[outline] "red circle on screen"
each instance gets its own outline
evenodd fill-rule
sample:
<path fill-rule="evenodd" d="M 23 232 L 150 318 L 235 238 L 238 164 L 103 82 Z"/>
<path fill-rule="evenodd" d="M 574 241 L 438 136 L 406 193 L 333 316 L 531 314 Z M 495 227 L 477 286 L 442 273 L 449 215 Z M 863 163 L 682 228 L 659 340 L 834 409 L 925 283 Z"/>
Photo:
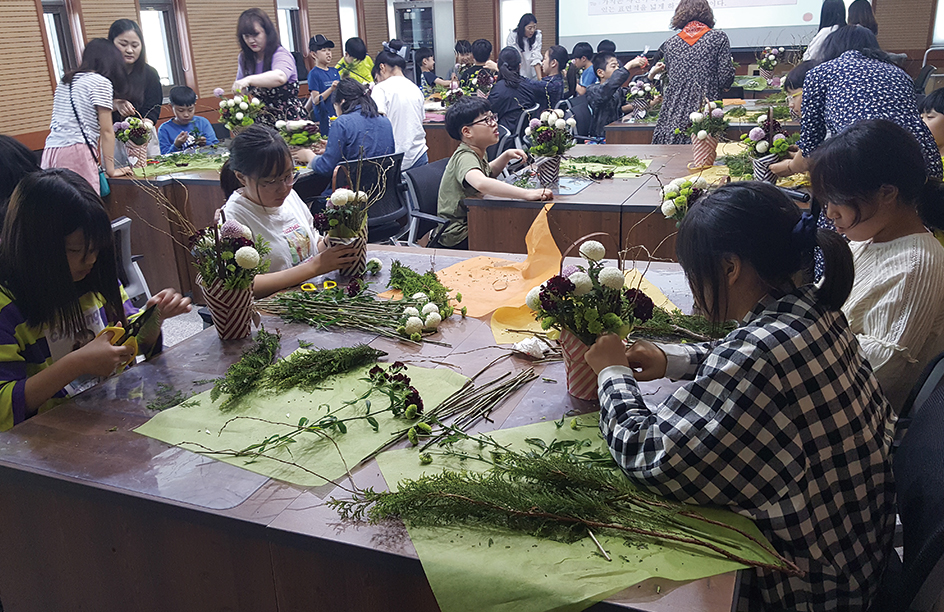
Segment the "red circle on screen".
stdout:
<path fill-rule="evenodd" d="M 803 21 L 808 22 L 813 21 L 813 14 L 808 12 L 803 15 Z"/>

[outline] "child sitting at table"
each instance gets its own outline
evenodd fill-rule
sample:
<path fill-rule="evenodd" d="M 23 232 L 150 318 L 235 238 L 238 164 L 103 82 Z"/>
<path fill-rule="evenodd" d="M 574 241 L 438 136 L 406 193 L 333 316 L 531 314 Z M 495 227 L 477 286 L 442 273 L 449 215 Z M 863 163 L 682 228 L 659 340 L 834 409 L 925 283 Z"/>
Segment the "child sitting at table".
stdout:
<path fill-rule="evenodd" d="M 591 57 L 591 64 L 596 55 L 611 55 L 615 57 L 616 53 L 616 44 L 612 41 L 608 39 L 604 39 L 599 42 L 596 50 L 596 54 Z M 585 70 L 581 75 L 580 84 L 586 89 L 600 81 L 599 77 L 595 69 L 591 65 L 591 70 Z"/>
<path fill-rule="evenodd" d="M 343 57 L 336 67 L 339 73 L 342 78 L 351 78 L 363 84 L 369 84 L 373 82 L 372 72 L 374 67 L 372 58 L 367 55 L 367 48 L 365 43 L 360 37 L 354 37 L 347 40 L 344 48 L 345 52 Z"/>
<path fill-rule="evenodd" d="M 493 49 L 492 43 L 486 39 L 477 39 L 472 44 L 473 65 L 463 68 L 459 75 L 460 84 L 464 87 L 473 87 L 474 81 L 477 77 L 479 72 L 483 70 L 488 70 L 494 78 L 498 70 L 497 64 L 490 59 Z"/>
<path fill-rule="evenodd" d="M 931 132 L 937 146 L 944 158 L 944 87 L 935 90 L 923 98 L 918 105 L 920 115 L 925 124 Z"/>
<path fill-rule="evenodd" d="M 446 87 L 450 87 L 450 81 L 438 77 L 435 73 L 435 60 L 432 49 L 424 47 L 417 50 L 414 55 L 414 61 L 420 66 L 422 73 L 422 89 L 425 96 L 429 96 L 436 85 Z"/>
<path fill-rule="evenodd" d="M 849 238 L 855 264 L 855 279 L 850 296 L 842 308 L 852 330 L 857 333 L 862 355 L 867 358 L 894 410 L 900 410 L 925 366 L 944 349 L 944 248 L 927 228 L 944 228 L 944 188 L 940 179 L 927 176 L 922 148 L 911 132 L 888 120 L 867 120 L 858 122 L 827 141 L 814 153 L 811 181 L 816 198 L 825 204 L 825 215 L 834 222 L 836 230 Z"/>
<path fill-rule="evenodd" d="M 615 55 L 606 53 L 598 53 L 593 60 L 593 69 L 600 81 L 587 87 L 587 101 L 592 113 L 590 136 L 604 137 L 606 125 L 619 119 L 632 109 L 632 105 L 625 102 L 623 91 L 624 84 L 629 80 L 631 69 L 644 67 L 648 64 L 648 60 L 641 56 L 634 58 L 621 68 Z"/>
<path fill-rule="evenodd" d="M 568 66 L 566 74 L 567 90 L 567 97 L 580 96 L 586 94 L 586 88 L 581 81 L 583 74 L 588 69 L 592 70 L 592 65 L 593 49 L 589 43 L 583 42 L 579 42 L 574 47 L 571 56 L 571 60 Z"/>
<path fill-rule="evenodd" d="M 568 61 L 568 54 L 565 48 L 559 45 L 552 45 L 544 54 L 542 68 L 544 76 L 540 81 L 544 89 L 545 95 L 539 101 L 543 108 L 555 108 L 564 95 L 564 83 L 562 73 Z"/>
<path fill-rule="evenodd" d="M 100 382 L 136 356 L 131 345 L 112 346 L 113 332 L 98 335 L 106 326 L 127 326 L 138 314 L 119 282 L 111 224 L 102 201 L 85 179 L 69 169 L 50 169 L 29 174 L 22 179 L 11 197 L 0 244 L 0 423 L 1 432 Z M 161 320 L 190 311 L 190 300 L 167 288 L 149 299 L 147 304 L 158 309 L 137 333 L 138 353 L 149 357 L 162 351 Z"/>
<path fill-rule="evenodd" d="M 456 56 L 456 62 L 454 66 L 447 75 L 449 79 L 458 79 L 463 69 L 474 64 L 474 58 L 472 52 L 472 44 L 467 40 L 461 39 L 457 40 L 454 48 Z"/>
<path fill-rule="evenodd" d="M 192 89 L 186 86 L 179 86 L 171 89 L 169 93 L 169 98 L 174 116 L 172 120 L 164 122 L 158 129 L 158 136 L 161 154 L 166 154 L 196 146 L 216 145 L 218 141 L 211 123 L 204 117 L 195 115 L 196 94 Z"/>
<path fill-rule="evenodd" d="M 465 197 L 472 197 L 481 193 L 498 197 L 535 201 L 551 199 L 553 193 L 547 189 L 526 189 L 492 178 L 502 172 L 512 159 L 527 160 L 527 154 L 518 148 L 506 151 L 490 164 L 487 160 L 486 148 L 498 142 L 498 123 L 487 100 L 477 97 L 467 97 L 460 99 L 447 110 L 445 120 L 447 133 L 460 144 L 449 160 L 441 180 L 438 199 L 438 215 L 448 220 L 433 246 L 444 246 L 449 248 L 468 249 L 468 231 L 467 210 L 462 201 Z"/>
<path fill-rule="evenodd" d="M 861 353 L 856 337 L 840 310 L 853 283 L 852 256 L 841 235 L 815 227 L 815 221 L 769 183 L 749 182 L 723 186 L 694 204 L 679 225 L 677 254 L 699 308 L 715 322 L 737 320 L 740 326 L 717 343 L 658 345 L 639 339 L 627 348 L 616 334 L 600 336 L 585 357 L 598 376 L 601 430 L 613 457 L 630 480 L 647 490 L 684 503 L 724 507 L 752 519 L 777 552 L 797 565 L 804 577 L 762 569 L 743 571 L 738 610 L 867 610 L 876 593 L 892 547 L 896 510 L 890 458 L 896 416 Z M 648 404 L 636 383 L 665 377 L 689 381 L 658 405 Z M 793 284 L 797 274 L 807 266 L 817 245 L 825 252 L 826 274 L 821 287 Z"/>
<path fill-rule="evenodd" d="M 253 284 L 253 293 L 256 298 L 266 297 L 277 291 L 300 284 L 316 276 L 327 273 L 353 262 L 356 255 L 352 246 L 324 247 L 322 238 L 313 225 L 313 217 L 308 208 L 292 188 L 295 180 L 294 166 L 287 144 L 275 130 L 266 126 L 252 125 L 238 134 L 230 146 L 230 156 L 220 174 L 232 173 L 244 187 L 231 193 L 223 209 L 225 219 L 238 221 L 249 228 L 253 235 L 261 235 L 271 248 L 267 258 L 270 263 L 268 273 L 256 275 Z"/>

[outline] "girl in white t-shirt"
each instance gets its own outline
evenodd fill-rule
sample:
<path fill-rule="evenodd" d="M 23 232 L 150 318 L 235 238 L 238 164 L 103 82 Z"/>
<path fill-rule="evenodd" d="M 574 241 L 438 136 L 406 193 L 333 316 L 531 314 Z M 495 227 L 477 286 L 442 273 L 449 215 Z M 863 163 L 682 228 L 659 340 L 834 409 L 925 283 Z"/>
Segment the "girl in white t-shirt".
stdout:
<path fill-rule="evenodd" d="M 231 194 L 223 208 L 226 219 L 233 219 L 249 227 L 254 235 L 261 235 L 271 246 L 269 272 L 255 276 L 253 291 L 255 298 L 261 298 L 354 262 L 355 250 L 351 245 L 326 248 L 320 235 L 313 227 L 311 214 L 307 206 L 293 190 L 294 178 L 294 166 L 287 144 L 273 128 L 254 124 L 242 132 L 234 139 L 230 149 L 230 157 L 222 172 L 227 177 L 231 172 L 242 186 Z"/>
<path fill-rule="evenodd" d="M 121 92 L 124 82 L 124 64 L 119 50 L 107 38 L 92 39 L 84 50 L 82 63 L 78 68 L 65 74 L 56 89 L 49 135 L 46 140 L 41 163 L 42 168 L 67 168 L 81 174 L 99 194 L 99 164 L 111 178 L 131 173 L 129 168 L 116 168 L 114 162 L 115 136 L 111 116 L 115 89 Z"/>
<path fill-rule="evenodd" d="M 927 176 L 922 148 L 910 132 L 889 120 L 862 120 L 827 141 L 814 153 L 811 180 L 815 196 L 826 205 L 825 213 L 834 223 L 837 231 L 849 238 L 856 272 L 851 292 L 842 309 L 893 409 L 900 410 L 910 390 L 929 361 L 944 350 L 944 249 L 928 229 L 944 227 L 944 187 L 940 179 Z"/>

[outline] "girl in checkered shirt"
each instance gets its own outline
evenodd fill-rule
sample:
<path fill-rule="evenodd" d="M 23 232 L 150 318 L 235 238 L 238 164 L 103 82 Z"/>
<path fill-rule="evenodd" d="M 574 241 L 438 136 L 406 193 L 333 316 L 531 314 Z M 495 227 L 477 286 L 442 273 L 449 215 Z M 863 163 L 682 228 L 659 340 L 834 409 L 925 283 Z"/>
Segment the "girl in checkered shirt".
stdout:
<path fill-rule="evenodd" d="M 751 182 L 721 187 L 692 207 L 679 228 L 677 253 L 699 307 L 715 321 L 738 320 L 741 325 L 720 341 L 705 344 L 657 345 L 639 340 L 627 349 L 614 334 L 600 337 L 585 358 L 598 374 L 601 430 L 613 455 L 626 476 L 645 489 L 685 503 L 726 507 L 753 520 L 777 551 L 806 572 L 799 577 L 764 570 L 745 570 L 738 610 L 866 610 L 877 591 L 891 548 L 894 525 L 894 490 L 889 458 L 895 417 L 859 347 L 859 343 L 840 310 L 853 284 L 853 264 L 850 250 L 839 234 L 816 228 L 815 220 L 770 184 Z M 635 381 L 667 377 L 689 381 L 658 406 L 647 405 Z M 826 266 L 822 287 L 795 282 L 810 263 L 815 246 L 823 249 Z"/>

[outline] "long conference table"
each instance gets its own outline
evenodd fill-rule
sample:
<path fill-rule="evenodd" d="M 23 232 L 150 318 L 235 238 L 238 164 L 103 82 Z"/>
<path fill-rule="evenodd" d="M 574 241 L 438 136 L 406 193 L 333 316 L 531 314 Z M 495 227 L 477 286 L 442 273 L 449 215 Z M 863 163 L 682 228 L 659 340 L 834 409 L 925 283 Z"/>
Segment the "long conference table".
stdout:
<path fill-rule="evenodd" d="M 316 610 L 429 611 L 439 610 L 411 541 L 400 523 L 374 526 L 342 522 L 323 502 L 333 494 L 344 496 L 330 485 L 308 488 L 286 484 L 132 432 L 155 414 L 146 407 L 160 382 L 188 392 L 195 381 L 221 376 L 250 341 L 221 342 L 210 328 L 57 407 L 0 434 L 0 598 L 7 612 L 67 610 L 284 612 Z M 280 328 L 284 356 L 305 340 L 325 349 L 363 342 L 388 352 L 389 358 L 449 360 L 464 375 L 473 375 L 504 352 L 494 344 L 487 320 L 455 318 L 442 325 L 442 339 L 453 346 L 406 345 L 357 331 L 321 331 L 264 317 L 268 329 Z M 736 598 L 736 573 L 683 583 L 652 579 L 617 594 L 591 608 L 598 612 L 623 610 L 727 612 Z M 596 406 L 553 391 L 540 378 L 507 400 L 480 429 L 512 427 L 596 410 Z M 433 260 L 438 270 L 473 254 L 385 247 L 371 250 L 387 264 L 378 281 L 385 287 L 390 260 L 398 259 L 420 271 Z M 691 308 L 684 277 L 676 264 L 655 263 L 646 275 L 683 309 Z M 353 473 L 358 486 L 386 487 L 375 460 Z M 565 378 L 561 362 L 537 366 L 539 374 L 562 382 Z M 531 366 L 529 362 L 511 357 L 487 376 Z M 657 402 L 668 392 L 662 383 L 644 383 Z"/>

